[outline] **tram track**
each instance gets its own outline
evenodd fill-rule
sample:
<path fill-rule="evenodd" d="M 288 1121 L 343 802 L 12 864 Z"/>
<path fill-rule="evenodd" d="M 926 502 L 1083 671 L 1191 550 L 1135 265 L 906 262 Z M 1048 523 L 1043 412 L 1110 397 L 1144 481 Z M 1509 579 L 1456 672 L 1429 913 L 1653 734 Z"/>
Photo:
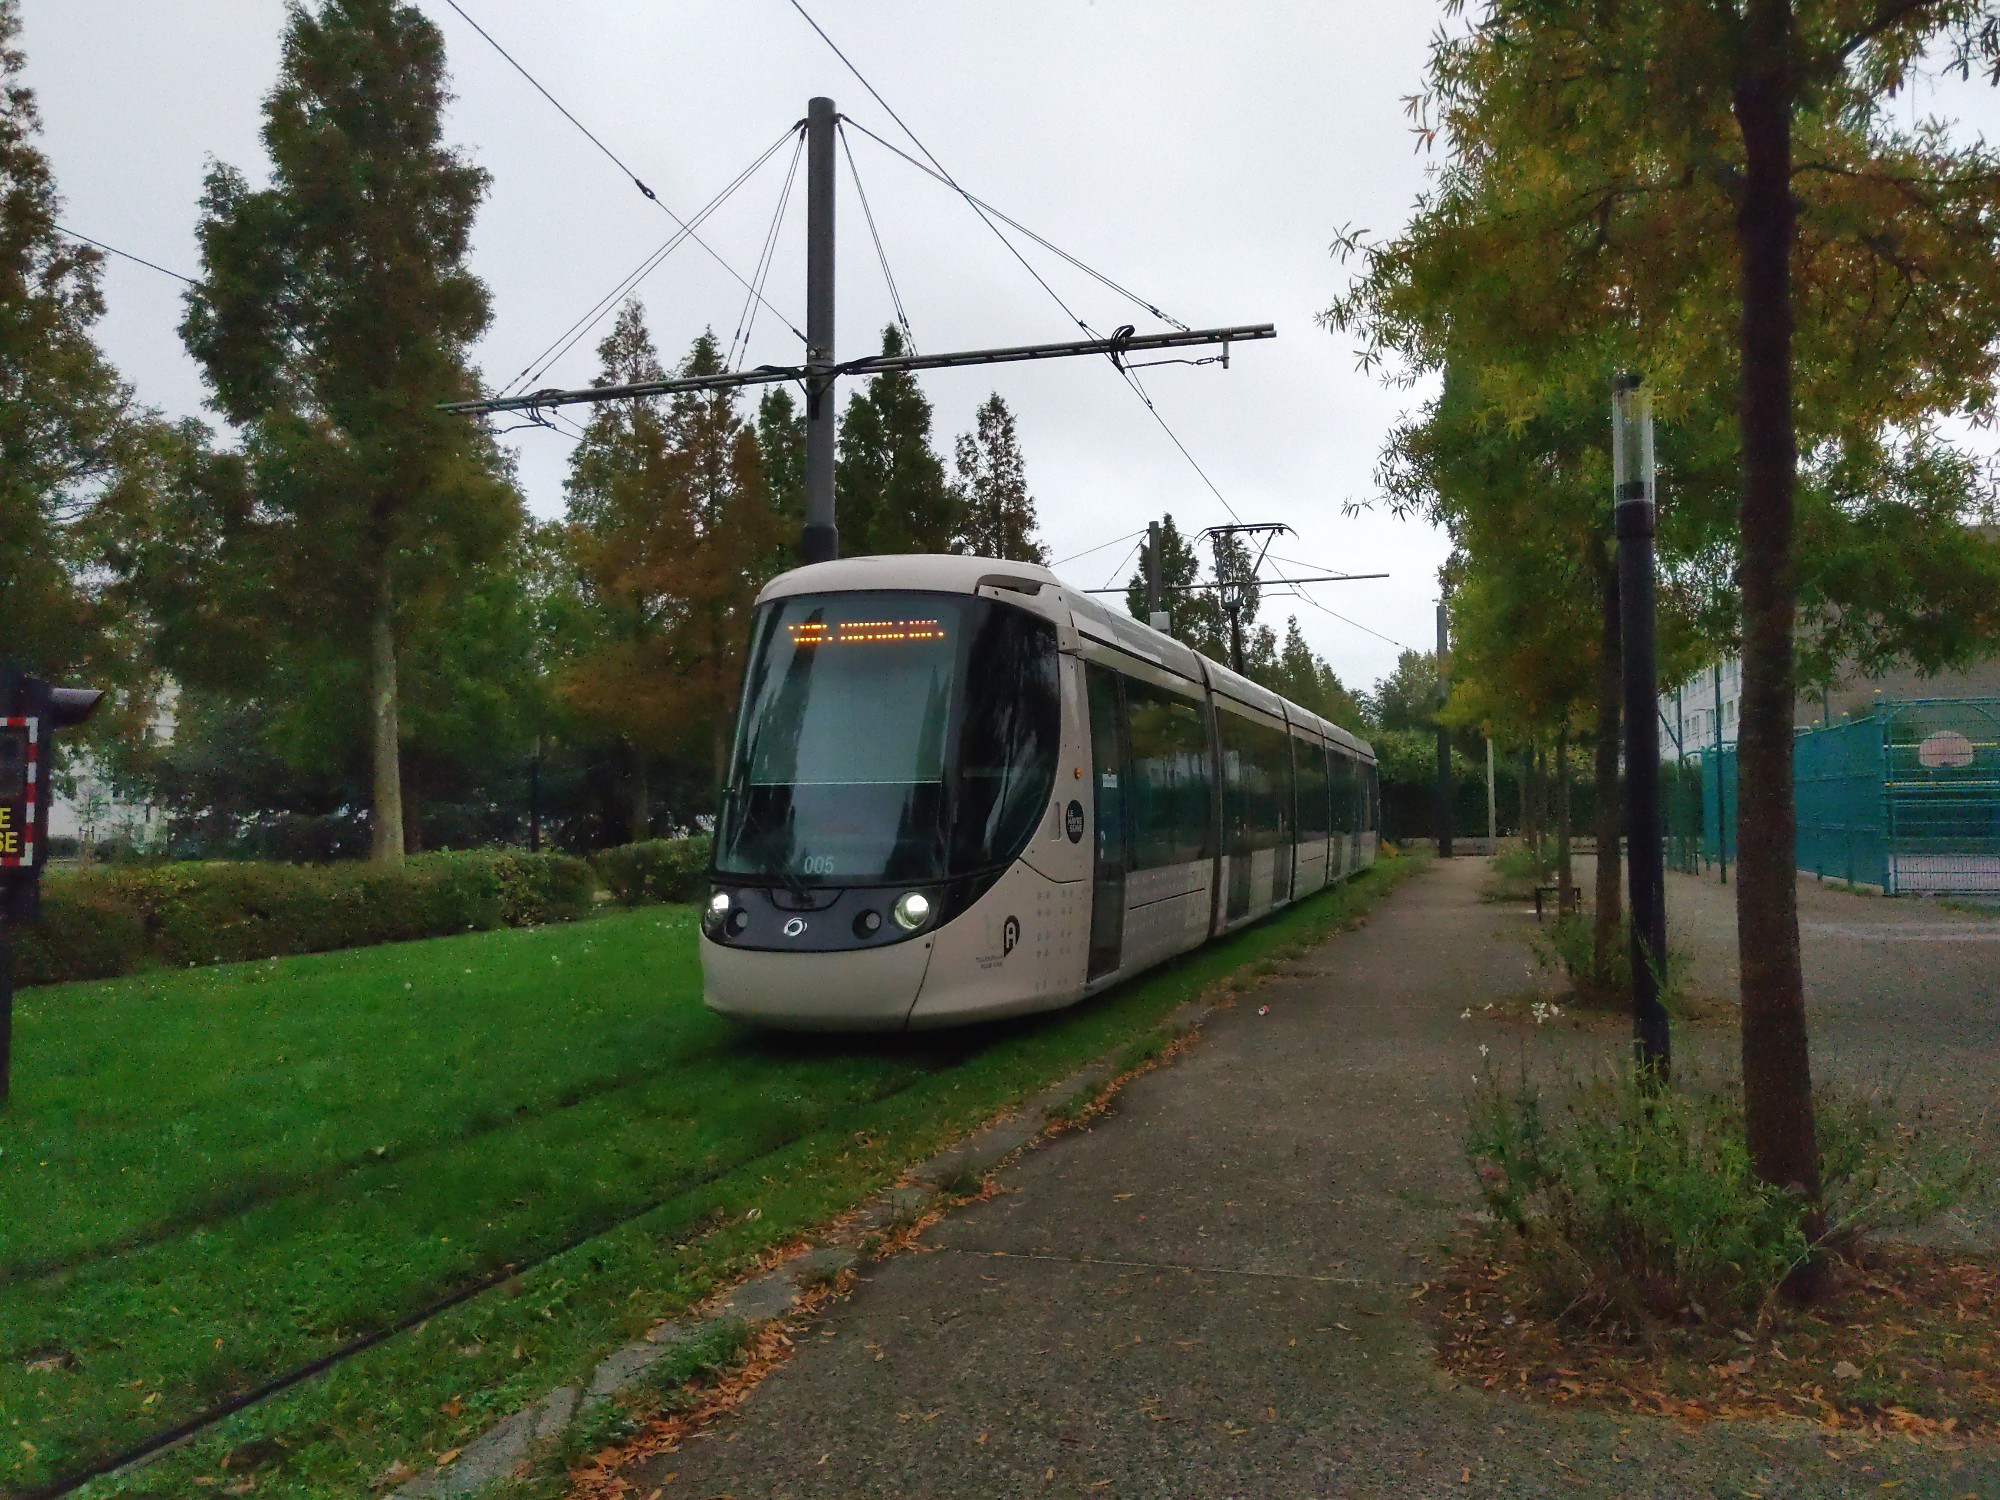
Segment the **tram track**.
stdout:
<path fill-rule="evenodd" d="M 628 1227 L 715 1182 L 777 1156 L 811 1135 L 841 1128 L 824 1120 L 753 1155 L 723 1163 L 678 1182 L 670 1193 L 469 1280 L 382 1325 L 356 1335 L 332 1349 L 268 1377 L 138 1441 L 55 1478 L 13 1492 L 8 1500 L 58 1500 L 101 1478 L 141 1465 L 241 1414 L 262 1405 L 438 1317 Z M 967 1062 L 983 1048 L 970 1048 L 937 1062 L 915 1061 L 913 1074 L 897 1086 L 852 1105 L 846 1113 L 878 1107 Z"/>

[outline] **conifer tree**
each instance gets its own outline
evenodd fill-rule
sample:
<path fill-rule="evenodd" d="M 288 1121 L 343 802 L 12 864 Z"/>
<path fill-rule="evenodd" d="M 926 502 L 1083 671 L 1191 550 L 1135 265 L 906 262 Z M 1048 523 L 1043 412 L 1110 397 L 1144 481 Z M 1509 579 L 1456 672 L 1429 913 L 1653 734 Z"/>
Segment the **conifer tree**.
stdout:
<path fill-rule="evenodd" d="M 133 664 L 134 644 L 116 594 L 105 587 L 106 548 L 124 528 L 118 514 L 146 496 L 148 420 L 93 341 L 92 328 L 105 310 L 98 283 L 101 254 L 55 230 L 60 201 L 48 161 L 35 141 L 41 126 L 33 93 L 23 82 L 16 0 L 0 0 L 0 653 L 50 677 L 88 674 L 101 680 Z"/>
<path fill-rule="evenodd" d="M 1048 552 L 1036 537 L 1037 521 L 1034 500 L 1028 492 L 1014 415 L 997 392 L 977 409 L 975 431 L 959 435 L 955 446 L 956 492 L 961 528 L 952 549 L 977 556 L 1046 564 Z"/>
<path fill-rule="evenodd" d="M 1288 618 L 1287 628 L 1268 678 L 1262 679 L 1265 685 L 1303 707 L 1345 728 L 1357 729 L 1361 722 L 1360 707 L 1328 663 L 1309 647 L 1295 615 Z"/>
<path fill-rule="evenodd" d="M 1162 517 L 1159 534 L 1162 606 L 1169 617 L 1168 633 L 1194 649 L 1217 660 L 1226 662 L 1229 648 L 1226 623 L 1222 619 L 1215 590 L 1196 587 L 1201 581 L 1204 561 L 1190 540 L 1182 535 L 1170 513 Z M 1145 568 L 1142 561 L 1128 581 L 1126 599 L 1129 614 L 1142 621 L 1148 616 Z"/>
<path fill-rule="evenodd" d="M 799 563 L 798 548 L 805 518 L 805 419 L 789 391 L 780 385 L 768 388 L 759 402 L 756 425 L 757 442 L 771 508 L 780 533 L 781 551 L 770 560 L 772 573 Z"/>
<path fill-rule="evenodd" d="M 843 555 L 948 552 L 961 529 L 959 501 L 946 479 L 943 465 L 931 444 L 932 408 L 912 374 L 892 371 L 876 375 L 849 402 L 841 423 L 835 479 L 838 522 Z M 883 355 L 896 355 L 905 351 L 900 332 L 892 325 L 883 332 Z"/>
<path fill-rule="evenodd" d="M 472 224 L 487 176 L 442 140 L 441 115 L 448 98 L 442 34 L 415 6 L 398 0 L 293 0 L 288 9 L 279 81 L 264 103 L 270 186 L 259 190 L 236 168 L 212 165 L 202 197 L 202 280 L 189 294 L 182 336 L 212 385 L 212 405 L 242 429 L 258 502 L 253 528 L 259 605 L 278 624 L 281 647 L 325 656 L 347 678 L 365 677 L 365 735 L 371 751 L 371 848 L 378 861 L 400 861 L 404 848 L 399 658 L 415 635 L 438 624 L 463 578 L 502 555 L 523 514 L 498 453 L 475 424 L 437 409 L 440 402 L 477 395 L 468 350 L 490 318 L 486 289 L 466 266 Z"/>

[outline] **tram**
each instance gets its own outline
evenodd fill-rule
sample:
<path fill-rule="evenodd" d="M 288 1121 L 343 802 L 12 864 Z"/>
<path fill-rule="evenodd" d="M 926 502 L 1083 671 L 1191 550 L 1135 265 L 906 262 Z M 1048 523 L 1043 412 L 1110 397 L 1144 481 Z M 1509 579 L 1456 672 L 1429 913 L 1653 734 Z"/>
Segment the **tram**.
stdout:
<path fill-rule="evenodd" d="M 1177 641 L 1068 588 L 1043 567 L 960 556 L 861 557 L 801 567 L 774 579 L 759 595 L 701 929 L 706 1004 L 762 1027 L 798 1030 L 889 1030 L 941 1027 L 1064 1007 L 1366 868 L 1376 856 L 1379 796 L 1371 746 Z"/>

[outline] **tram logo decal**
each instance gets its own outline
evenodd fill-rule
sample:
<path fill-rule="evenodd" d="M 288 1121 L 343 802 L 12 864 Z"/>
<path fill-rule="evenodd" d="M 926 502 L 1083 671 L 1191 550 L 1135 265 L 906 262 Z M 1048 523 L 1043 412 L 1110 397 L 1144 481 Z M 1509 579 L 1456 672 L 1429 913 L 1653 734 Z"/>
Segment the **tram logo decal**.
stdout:
<path fill-rule="evenodd" d="M 797 938 L 805 932 L 808 924 L 803 918 L 795 916 L 786 922 L 782 930 L 785 936 L 792 938 Z"/>
<path fill-rule="evenodd" d="M 1072 800 L 1068 805 L 1065 816 L 1065 827 L 1068 838 L 1073 843 L 1080 843 L 1084 835 L 1085 827 L 1084 813 L 1080 801 Z"/>
<path fill-rule="evenodd" d="M 1020 936 L 1020 923 L 1018 918 L 1010 915 L 1005 919 L 1002 932 L 1002 941 L 1003 957 L 1011 953 L 1018 944 Z"/>

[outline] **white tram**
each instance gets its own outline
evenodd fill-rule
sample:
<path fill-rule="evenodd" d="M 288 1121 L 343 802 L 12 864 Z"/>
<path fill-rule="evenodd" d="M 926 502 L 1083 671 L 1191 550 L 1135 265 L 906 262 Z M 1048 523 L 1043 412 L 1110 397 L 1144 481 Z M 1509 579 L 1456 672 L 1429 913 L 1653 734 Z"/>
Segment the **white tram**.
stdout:
<path fill-rule="evenodd" d="M 1045 568 L 965 556 L 864 557 L 803 567 L 778 577 L 760 594 L 702 929 L 706 1003 L 717 1011 L 773 1028 L 888 1030 L 949 1025 L 1063 1007 L 1364 868 L 1376 856 L 1378 799 L 1374 755 L 1366 743 L 1168 637 L 1065 587 Z"/>

